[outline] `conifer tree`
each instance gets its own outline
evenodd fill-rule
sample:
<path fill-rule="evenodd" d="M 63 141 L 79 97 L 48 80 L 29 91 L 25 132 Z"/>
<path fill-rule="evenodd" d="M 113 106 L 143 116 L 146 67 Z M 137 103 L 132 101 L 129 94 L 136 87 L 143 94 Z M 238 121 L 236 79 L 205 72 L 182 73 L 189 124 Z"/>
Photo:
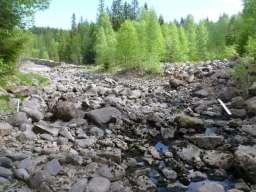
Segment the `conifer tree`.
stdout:
<path fill-rule="evenodd" d="M 205 25 L 206 24 L 202 22 L 198 25 L 197 34 L 197 60 L 207 60 L 209 55 L 208 54 L 208 41 L 209 37 L 208 35 L 208 31 Z"/>
<path fill-rule="evenodd" d="M 194 21 L 194 19 L 192 15 L 189 15 L 184 21 L 184 28 L 187 34 L 188 39 L 189 43 L 189 59 L 192 60 L 196 60 L 197 55 L 196 44 L 196 25 Z"/>

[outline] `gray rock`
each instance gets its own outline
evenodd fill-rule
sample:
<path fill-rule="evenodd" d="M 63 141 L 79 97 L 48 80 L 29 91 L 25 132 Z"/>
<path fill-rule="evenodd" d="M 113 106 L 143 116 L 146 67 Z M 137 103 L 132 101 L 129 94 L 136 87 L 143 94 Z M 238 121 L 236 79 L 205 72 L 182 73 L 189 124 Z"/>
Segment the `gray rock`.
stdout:
<path fill-rule="evenodd" d="M 62 127 L 59 132 L 59 134 L 67 138 L 71 141 L 75 141 L 75 139 L 70 132 L 67 127 Z"/>
<path fill-rule="evenodd" d="M 58 160 L 56 159 L 54 159 L 52 160 L 46 164 L 46 170 L 53 176 L 55 176 L 59 174 L 62 168 Z"/>
<path fill-rule="evenodd" d="M 205 89 L 200 89 L 202 90 L 199 90 L 195 92 L 194 91 L 194 95 L 195 97 L 204 98 L 208 96 L 209 96 L 209 92 Z"/>
<path fill-rule="evenodd" d="M 19 127 L 23 124 L 28 124 L 29 122 L 28 118 L 26 114 L 27 113 L 21 112 L 17 112 L 19 113 L 16 113 L 12 116 L 9 118 L 9 123 L 14 126 Z"/>
<path fill-rule="evenodd" d="M 0 177 L 8 178 L 12 178 L 13 176 L 13 172 L 9 169 L 2 167 L 0 167 Z"/>
<path fill-rule="evenodd" d="M 243 170 L 243 175 L 245 178 L 245 179 L 249 180 L 254 184 L 256 184 L 256 179 L 255 181 L 256 175 L 256 146 L 246 146 L 240 145 L 236 151 L 235 154 L 235 159 L 237 163 L 241 170 Z"/>
<path fill-rule="evenodd" d="M 21 180 L 25 180 L 24 181 L 28 180 L 30 176 L 28 172 L 24 169 L 15 169 L 14 172 L 15 177 Z"/>
<path fill-rule="evenodd" d="M 203 156 L 203 161 L 206 163 L 210 166 L 217 168 L 224 169 L 229 169 L 233 164 L 234 158 L 232 154 L 228 153 L 226 153 L 218 151 L 206 151 L 206 152 Z"/>
<path fill-rule="evenodd" d="M 58 136 L 59 132 L 59 129 L 54 127 L 51 127 L 48 123 L 44 121 L 40 121 L 40 122 L 34 124 L 33 132 L 34 131 L 36 133 L 49 133 L 54 136 Z"/>
<path fill-rule="evenodd" d="M 168 180 L 175 181 L 177 178 L 177 173 L 173 170 L 166 168 L 165 168 L 161 170 L 163 174 Z"/>
<path fill-rule="evenodd" d="M 77 181 L 77 182 L 73 184 L 69 191 L 70 192 L 85 192 L 88 182 L 88 179 L 86 178 L 84 178 Z"/>
<path fill-rule="evenodd" d="M 202 151 L 203 150 L 201 150 L 197 147 L 193 145 L 188 145 L 187 147 L 180 149 L 177 151 L 177 154 L 180 158 L 189 163 L 196 162 L 201 162 L 201 158 L 200 158 Z"/>
<path fill-rule="evenodd" d="M 76 115 L 76 108 L 74 104 L 72 102 L 59 100 L 53 108 L 52 114 L 53 112 L 53 114 L 56 119 L 60 119 L 64 121 L 69 121 L 75 117 Z"/>
<path fill-rule="evenodd" d="M 13 128 L 9 123 L 1 122 L 0 123 L 0 137 L 8 136 L 11 132 Z"/>
<path fill-rule="evenodd" d="M 107 178 L 101 177 L 95 177 L 90 180 L 88 185 L 87 188 L 86 192 L 108 192 L 108 191 L 110 188 L 111 183 Z"/>
<path fill-rule="evenodd" d="M 197 171 L 194 172 L 194 171 L 190 173 L 188 177 L 190 180 L 190 181 L 194 182 L 198 182 L 203 181 L 207 179 L 207 175 L 201 172 Z"/>
<path fill-rule="evenodd" d="M 176 131 L 176 129 L 174 128 L 163 128 L 162 126 L 161 130 L 161 134 L 164 139 L 170 139 L 174 138 Z"/>
<path fill-rule="evenodd" d="M 156 186 L 147 176 L 143 175 L 141 176 L 140 176 L 136 179 L 136 183 L 138 186 L 139 191 L 144 192 L 155 192 L 156 188 Z"/>
<path fill-rule="evenodd" d="M 168 184 L 167 189 L 174 192 L 186 192 L 188 189 L 188 187 L 178 182 L 177 182 L 173 184 Z"/>
<path fill-rule="evenodd" d="M 130 91 L 128 97 L 130 99 L 137 99 L 141 97 L 142 96 L 142 92 L 139 90 L 132 90 L 134 91 Z"/>
<path fill-rule="evenodd" d="M 246 104 L 243 98 L 241 97 L 234 97 L 233 99 L 232 97 L 231 103 L 231 107 L 237 109 L 244 109 L 246 106 Z"/>
<path fill-rule="evenodd" d="M 7 179 L 3 177 L 0 177 L 0 188 L 1 190 L 1 185 L 10 184 L 10 181 Z"/>
<path fill-rule="evenodd" d="M 242 131 L 246 132 L 246 133 L 251 135 L 255 137 L 256 137 L 256 125 L 254 124 L 252 125 L 242 125 L 242 129 L 241 127 Z"/>
<path fill-rule="evenodd" d="M 249 89 L 249 92 L 250 96 L 256 96 L 256 82 L 254 82 Z"/>
<path fill-rule="evenodd" d="M 98 140 L 94 137 L 90 137 L 86 139 L 77 139 L 76 141 L 77 145 L 83 148 L 85 148 L 93 146 L 97 141 Z"/>
<path fill-rule="evenodd" d="M 175 117 L 175 121 L 179 127 L 186 128 L 204 128 L 204 124 L 202 120 L 198 118 L 189 116 L 184 114 L 180 114 Z"/>
<path fill-rule="evenodd" d="M 256 97 L 252 97 L 254 98 L 251 98 L 246 101 L 246 105 L 248 113 L 252 115 L 256 115 Z"/>
<path fill-rule="evenodd" d="M 97 138 L 102 138 L 104 135 L 104 131 L 101 129 L 97 127 L 92 127 L 89 131 L 90 135 L 95 136 Z"/>
<path fill-rule="evenodd" d="M 0 167 L 11 168 L 12 168 L 12 160 L 10 158 L 6 157 L 0 157 Z"/>
<path fill-rule="evenodd" d="M 189 138 L 190 141 L 197 146 L 204 149 L 214 149 L 219 146 L 221 146 L 224 142 L 224 138 L 223 136 L 211 135 L 204 135 L 200 134 L 198 135 L 197 135 L 190 137 Z"/>
<path fill-rule="evenodd" d="M 93 121 L 99 125 L 101 126 L 105 124 L 110 122 L 113 118 L 120 118 L 121 116 L 121 112 L 117 109 L 113 107 L 106 107 L 104 108 L 98 109 L 91 111 L 86 114 L 86 118 L 87 118 Z"/>
<path fill-rule="evenodd" d="M 30 184 L 33 189 L 40 189 L 47 187 L 50 182 L 51 184 L 51 179 L 52 179 L 50 175 L 47 171 L 39 171 L 37 172 L 30 177 L 29 180 Z M 44 184 L 43 186 L 41 185 Z M 43 190 L 39 190 L 41 191 Z M 45 185 L 47 186 L 44 186 Z"/>
<path fill-rule="evenodd" d="M 197 191 L 198 192 L 225 192 L 225 190 L 223 186 L 217 183 L 213 182 L 207 182 L 206 184 L 200 187 L 199 188 Z"/>
<path fill-rule="evenodd" d="M 171 88 L 176 89 L 180 87 L 185 85 L 185 82 L 181 80 L 177 79 L 171 79 L 170 81 L 169 79 L 169 84 Z"/>

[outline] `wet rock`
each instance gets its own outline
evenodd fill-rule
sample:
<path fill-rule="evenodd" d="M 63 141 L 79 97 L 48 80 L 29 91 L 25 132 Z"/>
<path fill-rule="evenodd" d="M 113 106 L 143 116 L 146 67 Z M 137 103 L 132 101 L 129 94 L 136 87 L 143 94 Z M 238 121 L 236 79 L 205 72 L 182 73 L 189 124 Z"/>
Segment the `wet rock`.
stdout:
<path fill-rule="evenodd" d="M 186 192 L 188 189 L 188 187 L 178 182 L 177 182 L 173 184 L 168 184 L 167 189 L 171 191 L 180 192 Z"/>
<path fill-rule="evenodd" d="M 3 177 L 9 179 L 7 178 L 12 178 L 13 176 L 13 172 L 11 170 L 4 167 L 0 167 L 0 177 Z"/>
<path fill-rule="evenodd" d="M 255 181 L 256 175 L 256 146 L 246 146 L 240 145 L 236 151 L 235 154 L 235 159 L 238 165 L 243 172 L 243 177 L 244 175 L 245 179 L 249 180 L 253 183 L 256 184 L 256 179 Z"/>
<path fill-rule="evenodd" d="M 77 181 L 77 182 L 73 184 L 69 191 L 70 192 L 85 192 L 88 182 L 88 179 L 86 178 L 84 178 Z"/>
<path fill-rule="evenodd" d="M 223 186 L 217 183 L 213 182 L 207 182 L 206 184 L 200 187 L 197 191 L 198 192 L 225 192 L 225 190 Z"/>
<path fill-rule="evenodd" d="M 110 122 L 112 119 L 116 118 L 120 118 L 121 116 L 121 112 L 117 109 L 113 107 L 107 107 L 99 109 L 98 109 L 91 111 L 86 114 L 86 118 L 87 118 L 101 126 L 105 124 Z"/>
<path fill-rule="evenodd" d="M 194 182 L 198 182 L 203 181 L 207 179 L 207 175 L 201 172 L 197 171 L 194 172 L 194 171 L 190 173 L 188 177 L 190 180 L 190 181 Z"/>
<path fill-rule="evenodd" d="M 53 159 L 53 160 L 47 163 L 46 166 L 46 170 L 51 174 L 49 175 L 55 176 L 59 174 L 62 168 L 58 160 L 57 159 Z"/>
<path fill-rule="evenodd" d="M 108 192 L 108 191 L 110 188 L 111 183 L 108 179 L 101 177 L 95 177 L 91 179 L 88 184 L 87 189 L 86 191 L 89 192 Z"/>
<path fill-rule="evenodd" d="M 224 142 L 224 138 L 223 136 L 211 135 L 204 135 L 200 134 L 198 135 L 197 135 L 190 137 L 189 138 L 190 141 L 197 146 L 204 149 L 214 149 L 219 146 L 221 146 Z"/>
<path fill-rule="evenodd" d="M 185 148 L 179 149 L 177 152 L 177 154 L 180 158 L 189 163 L 194 162 L 201 162 L 201 158 L 200 158 L 202 151 L 203 150 L 201 150 L 197 147 L 193 145 L 189 145 Z"/>
<path fill-rule="evenodd" d="M 6 136 L 10 134 L 13 128 L 9 123 L 1 122 L 0 123 L 0 137 L 2 137 Z"/>
<path fill-rule="evenodd" d="M 225 153 L 217 151 L 206 151 L 206 152 L 203 156 L 203 161 L 207 163 L 210 166 L 212 166 L 216 168 L 227 169 L 231 167 L 233 163 L 233 155 L 229 153 Z"/>
<path fill-rule="evenodd" d="M 59 133 L 59 129 L 52 127 L 46 122 L 45 121 L 41 121 L 39 122 L 34 124 L 33 132 L 34 131 L 36 133 L 49 133 L 54 136 L 58 136 Z"/>
<path fill-rule="evenodd" d="M 202 120 L 198 118 L 189 116 L 184 114 L 180 114 L 175 117 L 175 121 L 179 127 L 186 128 L 204 128 L 204 124 Z"/>
<path fill-rule="evenodd" d="M 69 121 L 75 117 L 76 113 L 76 106 L 75 108 L 74 103 L 67 101 L 59 100 L 53 108 L 52 114 L 53 112 L 53 114 L 56 119 L 60 119 L 64 121 Z"/>

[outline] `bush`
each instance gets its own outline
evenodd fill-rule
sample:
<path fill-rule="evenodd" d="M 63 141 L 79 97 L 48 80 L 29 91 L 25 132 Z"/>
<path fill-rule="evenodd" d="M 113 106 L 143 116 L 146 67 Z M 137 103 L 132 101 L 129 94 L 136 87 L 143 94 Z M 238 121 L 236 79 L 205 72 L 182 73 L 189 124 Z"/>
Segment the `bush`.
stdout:
<path fill-rule="evenodd" d="M 8 75 L 15 71 L 15 65 L 13 64 L 9 64 L 5 63 L 3 59 L 0 59 L 0 78 Z"/>
<path fill-rule="evenodd" d="M 253 81 L 255 81 L 256 79 L 254 74 L 256 71 L 255 65 L 254 62 L 254 58 L 250 57 L 244 57 L 243 59 L 242 57 L 240 63 L 234 66 L 232 70 L 232 75 L 235 80 L 236 80 L 237 84 L 242 91 L 243 91 L 244 95 L 248 95 L 248 90 Z"/>

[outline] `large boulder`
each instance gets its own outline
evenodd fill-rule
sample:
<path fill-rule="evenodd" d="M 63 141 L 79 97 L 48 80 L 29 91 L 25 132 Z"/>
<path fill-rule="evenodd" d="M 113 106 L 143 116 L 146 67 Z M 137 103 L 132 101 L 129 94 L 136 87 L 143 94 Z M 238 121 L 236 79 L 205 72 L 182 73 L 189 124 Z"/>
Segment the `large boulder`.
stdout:
<path fill-rule="evenodd" d="M 204 122 L 200 119 L 196 117 L 192 117 L 184 114 L 180 114 L 175 117 L 175 121 L 179 127 L 184 128 L 197 128 L 195 129 L 200 128 L 198 129 L 203 128 L 204 128 Z"/>
<path fill-rule="evenodd" d="M 30 118 L 31 117 L 34 121 L 39 121 L 43 119 L 44 118 L 44 114 L 46 106 L 46 104 L 43 99 L 40 96 L 34 95 L 28 98 L 23 102 L 22 111 L 26 112 Z"/>
<path fill-rule="evenodd" d="M 91 179 L 88 184 L 87 189 L 86 191 L 89 192 L 108 192 L 110 188 L 111 183 L 107 178 L 101 177 L 95 177 Z"/>
<path fill-rule="evenodd" d="M 11 125 L 18 127 L 22 127 L 20 126 L 24 124 L 29 124 L 29 120 L 26 113 L 22 112 L 17 112 L 19 113 L 16 113 L 9 118 L 8 121 Z"/>
<path fill-rule="evenodd" d="M 108 123 L 112 120 L 116 118 L 120 118 L 121 116 L 121 112 L 117 109 L 113 107 L 104 107 L 104 108 L 93 110 L 87 113 L 85 117 L 90 120 L 94 122 L 99 125 L 103 125 Z"/>
<path fill-rule="evenodd" d="M 228 153 L 226 153 L 218 151 L 213 150 L 211 151 L 206 151 L 206 152 L 203 156 L 203 161 L 210 166 L 216 168 L 225 169 L 229 169 L 233 164 L 233 159 L 234 159 L 232 154 Z"/>
<path fill-rule="evenodd" d="M 248 113 L 252 115 L 256 115 L 256 97 L 252 97 L 254 98 L 251 98 L 246 101 L 246 105 Z"/>
<path fill-rule="evenodd" d="M 240 145 L 236 151 L 235 154 L 235 159 L 240 169 L 243 173 L 242 175 L 248 180 L 253 183 L 256 184 L 256 179 L 255 181 L 256 175 L 256 145 L 254 146 L 246 146 Z"/>
<path fill-rule="evenodd" d="M 222 136 L 215 135 L 211 135 L 197 134 L 199 135 L 195 135 L 189 138 L 189 140 L 197 146 L 204 149 L 214 149 L 219 146 L 221 146 L 224 142 L 224 137 Z"/>
<path fill-rule="evenodd" d="M 76 108 L 74 104 L 75 103 L 73 103 L 69 101 L 59 100 L 55 105 L 52 110 L 53 115 L 56 119 L 60 119 L 64 121 L 69 121 L 75 117 L 76 113 Z"/>

